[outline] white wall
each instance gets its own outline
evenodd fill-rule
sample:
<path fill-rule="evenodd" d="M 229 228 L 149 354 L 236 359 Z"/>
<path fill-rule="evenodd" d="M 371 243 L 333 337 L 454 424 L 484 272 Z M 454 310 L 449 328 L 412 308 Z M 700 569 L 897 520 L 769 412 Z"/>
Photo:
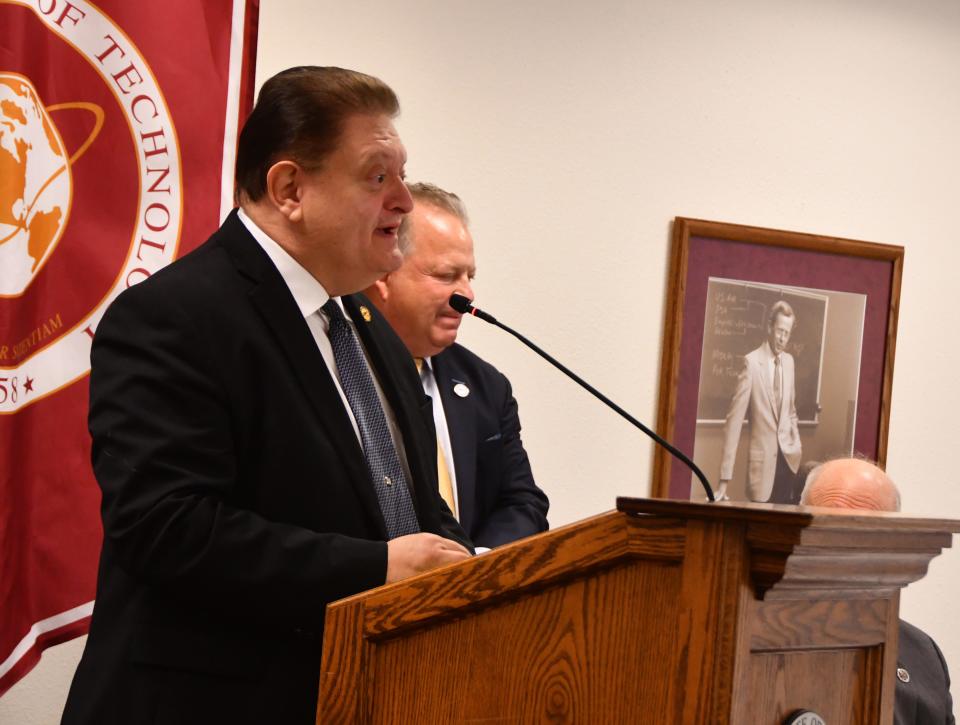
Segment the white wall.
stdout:
<path fill-rule="evenodd" d="M 487 0 L 319 2 L 315 0 L 261 0 L 259 79 L 293 64 L 335 64 L 371 72 L 394 86 L 404 106 L 399 128 L 409 151 L 409 178 L 432 180 L 461 194 L 470 208 L 478 251 L 478 303 L 524 331 L 639 417 L 655 420 L 670 221 L 679 215 L 905 245 L 906 251 L 887 467 L 903 488 L 906 511 L 960 518 L 960 488 L 952 482 L 958 400 L 954 363 L 960 349 L 949 315 L 933 316 L 955 281 L 960 255 L 955 211 L 960 180 L 960 9 L 955 0 L 727 0 L 595 0 Z M 551 496 L 553 525 L 612 508 L 616 494 L 648 494 L 651 448 L 636 432 L 504 334 L 468 319 L 461 339 L 507 372 L 514 384 L 538 481 Z M 933 563 L 928 578 L 906 590 L 901 611 L 938 640 L 955 671 L 960 672 L 960 638 L 948 604 L 960 597 L 960 556 L 950 550 Z M 76 647 L 62 656 L 56 647 L 26 680 L 0 701 L 0 722 L 53 723 L 68 677 L 49 662 L 76 659 Z"/>

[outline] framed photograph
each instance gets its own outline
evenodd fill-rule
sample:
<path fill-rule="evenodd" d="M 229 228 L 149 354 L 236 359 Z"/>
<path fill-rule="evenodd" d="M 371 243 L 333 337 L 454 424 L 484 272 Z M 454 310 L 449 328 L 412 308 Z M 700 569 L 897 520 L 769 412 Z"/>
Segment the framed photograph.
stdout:
<path fill-rule="evenodd" d="M 885 463 L 899 299 L 904 250 L 898 246 L 677 217 L 674 222 L 659 393 L 658 432 L 694 460 L 719 494 L 733 500 L 797 504 L 809 469 L 821 461 L 854 453 Z M 658 446 L 655 456 L 653 496 L 704 500 L 703 489 L 686 466 Z"/>

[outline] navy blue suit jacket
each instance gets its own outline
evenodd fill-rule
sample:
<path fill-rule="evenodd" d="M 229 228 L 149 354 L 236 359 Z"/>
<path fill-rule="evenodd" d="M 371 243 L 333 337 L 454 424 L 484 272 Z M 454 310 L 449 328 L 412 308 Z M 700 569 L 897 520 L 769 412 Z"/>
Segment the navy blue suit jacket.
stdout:
<path fill-rule="evenodd" d="M 495 368 L 461 345 L 455 344 L 430 359 L 440 394 L 450 435 L 453 454 L 461 525 L 475 545 L 490 548 L 547 530 L 548 498 L 535 484 L 527 454 L 522 445 L 517 404 L 508 379 Z M 458 395 L 454 388 L 459 384 L 465 385 L 466 396 Z"/>
<path fill-rule="evenodd" d="M 909 675 L 909 682 L 904 682 L 898 677 L 895 690 L 895 709 L 894 722 L 898 725 L 953 725 L 955 721 L 950 690 L 950 679 L 946 663 L 940 650 L 931 637 L 916 627 L 901 619 L 899 631 L 899 643 L 897 667 L 905 669 Z"/>

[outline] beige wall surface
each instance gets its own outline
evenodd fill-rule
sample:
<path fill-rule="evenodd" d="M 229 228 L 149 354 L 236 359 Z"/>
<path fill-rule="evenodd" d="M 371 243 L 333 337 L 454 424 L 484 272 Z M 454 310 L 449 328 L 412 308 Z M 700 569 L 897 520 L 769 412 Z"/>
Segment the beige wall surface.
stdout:
<path fill-rule="evenodd" d="M 956 212 L 960 168 L 960 5 L 953 0 L 656 0 L 577 2 L 570 0 L 437 0 L 326 2 L 319 0 L 262 0 L 258 80 L 294 64 L 334 64 L 378 74 L 397 90 L 404 108 L 398 127 L 409 151 L 409 178 L 431 180 L 461 194 L 470 209 L 479 265 L 478 304 L 517 327 L 640 418 L 655 420 L 670 223 L 676 215 L 904 245 L 906 250 L 887 468 L 902 486 L 905 511 L 960 518 L 960 487 L 952 482 L 960 392 L 954 375 L 960 342 L 950 329 L 952 315 L 936 315 L 956 281 L 960 258 Z M 506 372 L 514 386 L 537 479 L 552 499 L 551 522 L 557 526 L 613 507 L 615 496 L 648 494 L 652 446 L 640 434 L 509 337 L 472 319 L 465 321 L 461 340 Z M 934 562 L 927 578 L 903 592 L 902 614 L 935 637 L 955 671 L 960 673 L 960 635 L 949 605 L 960 597 L 960 553 L 948 551 Z M 55 723 L 79 648 L 68 644 L 50 651 L 35 671 L 0 701 L 0 723 Z"/>

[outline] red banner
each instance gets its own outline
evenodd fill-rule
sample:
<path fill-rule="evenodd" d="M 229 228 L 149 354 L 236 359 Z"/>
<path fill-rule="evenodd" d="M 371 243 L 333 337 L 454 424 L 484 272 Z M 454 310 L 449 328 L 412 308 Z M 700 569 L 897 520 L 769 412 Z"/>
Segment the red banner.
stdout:
<path fill-rule="evenodd" d="M 97 5 L 81 0 L 0 0 L 0 447 L 0 696 L 36 663 L 43 648 L 85 632 L 92 609 L 102 531 L 99 518 L 100 495 L 89 464 L 90 445 L 86 424 L 90 343 L 107 305 L 124 289 L 143 280 L 208 237 L 232 204 L 232 175 L 239 118 L 251 107 L 258 0 L 103 0 Z"/>

